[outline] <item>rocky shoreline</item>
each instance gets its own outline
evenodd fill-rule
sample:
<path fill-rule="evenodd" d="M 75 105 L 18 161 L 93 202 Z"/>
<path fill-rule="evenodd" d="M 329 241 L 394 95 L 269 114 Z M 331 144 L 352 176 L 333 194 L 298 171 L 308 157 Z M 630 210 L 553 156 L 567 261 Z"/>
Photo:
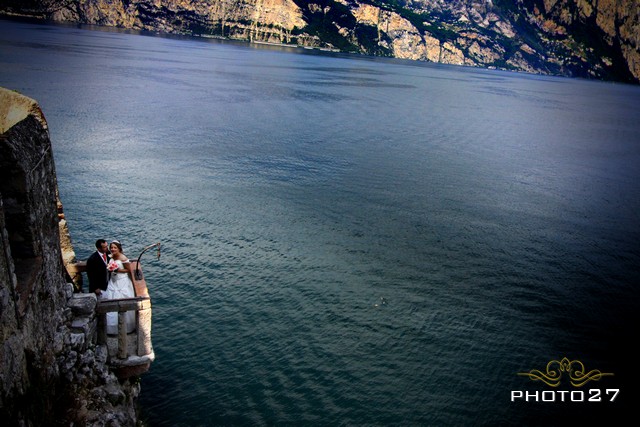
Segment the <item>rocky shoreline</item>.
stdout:
<path fill-rule="evenodd" d="M 388 1 L 382 0 L 316 0 L 312 2 L 297 0 L 168 0 L 95 0 L 91 1 L 69 0 L 64 2 L 1 0 L 0 15 L 11 16 L 19 15 L 70 23 L 77 23 L 155 32 L 209 37 L 289 45 L 448 64 L 636 83 L 640 82 L 640 3 L 633 0 L 548 0 L 535 2 L 496 0 L 459 0 L 448 2 L 437 0 Z"/>

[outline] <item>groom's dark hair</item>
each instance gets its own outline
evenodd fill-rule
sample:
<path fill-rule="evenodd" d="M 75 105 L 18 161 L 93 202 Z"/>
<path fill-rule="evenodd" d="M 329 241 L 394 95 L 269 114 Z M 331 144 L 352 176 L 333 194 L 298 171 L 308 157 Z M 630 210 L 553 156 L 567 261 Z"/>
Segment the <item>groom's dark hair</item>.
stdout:
<path fill-rule="evenodd" d="M 104 239 L 98 239 L 95 244 L 96 248 L 99 249 L 100 249 L 103 243 L 106 243 L 106 240 Z"/>

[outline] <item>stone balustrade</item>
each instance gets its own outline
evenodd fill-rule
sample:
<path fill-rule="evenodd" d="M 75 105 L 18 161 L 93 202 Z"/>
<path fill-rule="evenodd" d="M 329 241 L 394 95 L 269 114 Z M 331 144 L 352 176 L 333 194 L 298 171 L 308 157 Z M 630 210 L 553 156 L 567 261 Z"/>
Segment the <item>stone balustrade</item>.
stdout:
<path fill-rule="evenodd" d="M 140 374 L 147 371 L 155 357 L 151 341 L 151 301 L 148 296 L 122 299 L 106 300 L 99 300 L 96 309 L 98 320 L 97 328 L 98 332 L 97 343 L 107 345 L 108 353 L 108 362 L 118 377 L 127 377 Z M 118 312 L 118 335 L 108 335 L 106 328 L 106 315 L 110 312 Z M 128 311 L 136 311 L 136 323 L 134 331 L 127 334 L 125 315 Z"/>
<path fill-rule="evenodd" d="M 126 378 L 144 373 L 149 369 L 151 363 L 155 358 L 151 338 L 151 301 L 144 278 L 137 279 L 132 275 L 136 297 L 120 299 L 98 299 L 94 293 L 84 293 L 74 294 L 72 301 L 72 312 L 77 313 L 72 323 L 74 333 L 78 335 L 75 339 L 106 346 L 107 351 L 107 363 L 119 378 Z M 109 312 L 118 312 L 118 332 L 115 336 L 107 334 L 106 317 Z M 134 311 L 136 320 L 134 331 L 127 333 L 125 313 L 129 311 Z M 71 275 L 80 274 L 85 271 L 87 265 L 83 262 L 78 262 L 67 267 Z M 132 262 L 132 272 L 137 266 L 136 262 Z"/>

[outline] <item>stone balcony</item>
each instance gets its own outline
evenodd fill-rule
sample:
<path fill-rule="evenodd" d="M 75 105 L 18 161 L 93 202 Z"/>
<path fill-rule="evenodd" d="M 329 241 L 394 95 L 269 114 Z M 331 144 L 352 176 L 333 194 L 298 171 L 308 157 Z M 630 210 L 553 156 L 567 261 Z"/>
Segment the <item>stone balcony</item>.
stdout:
<path fill-rule="evenodd" d="M 155 358 L 151 338 L 151 301 L 142 272 L 136 261 L 132 261 L 132 272 L 137 266 L 140 274 L 138 279 L 135 274 L 131 274 L 136 297 L 120 299 L 97 299 L 94 293 L 84 294 L 74 294 L 75 306 L 74 313 L 77 313 L 72 324 L 72 328 L 76 333 L 85 335 L 84 340 L 106 346 L 107 352 L 107 363 L 118 378 L 126 378 L 139 375 L 147 371 Z M 118 333 L 114 335 L 107 334 L 106 317 L 109 312 L 118 312 Z M 127 334 L 125 323 L 125 315 L 126 311 L 134 311 L 136 320 L 135 329 Z M 83 261 L 67 266 L 70 275 L 79 274 L 85 271 L 86 265 Z"/>

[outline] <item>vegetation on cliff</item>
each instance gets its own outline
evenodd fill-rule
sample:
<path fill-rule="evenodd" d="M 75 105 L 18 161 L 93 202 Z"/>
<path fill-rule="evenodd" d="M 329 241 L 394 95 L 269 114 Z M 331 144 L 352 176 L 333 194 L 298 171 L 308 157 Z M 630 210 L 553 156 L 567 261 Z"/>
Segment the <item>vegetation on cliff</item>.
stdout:
<path fill-rule="evenodd" d="M 335 49 L 350 52 L 461 65 L 497 68 L 530 72 L 640 83 L 640 3 L 636 0 L 390 0 L 43 0 L 0 0 L 0 11 L 8 15 L 24 15 L 56 20 L 180 34 L 215 36 L 254 41 L 281 43 Z"/>

